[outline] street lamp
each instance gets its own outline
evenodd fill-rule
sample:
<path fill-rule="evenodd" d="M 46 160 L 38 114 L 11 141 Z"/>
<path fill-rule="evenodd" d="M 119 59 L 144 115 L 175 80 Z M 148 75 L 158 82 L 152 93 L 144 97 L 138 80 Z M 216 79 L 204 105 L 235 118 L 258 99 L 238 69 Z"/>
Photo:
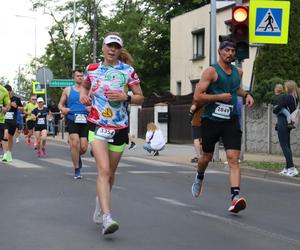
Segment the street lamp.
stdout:
<path fill-rule="evenodd" d="M 16 15 L 16 17 L 22 18 L 26 18 L 34 20 L 35 27 L 34 32 L 34 34 L 35 38 L 34 36 L 35 49 L 35 53 L 34 55 L 36 59 L 37 57 L 37 36 L 36 21 L 36 17 L 30 16 L 20 15 Z"/>

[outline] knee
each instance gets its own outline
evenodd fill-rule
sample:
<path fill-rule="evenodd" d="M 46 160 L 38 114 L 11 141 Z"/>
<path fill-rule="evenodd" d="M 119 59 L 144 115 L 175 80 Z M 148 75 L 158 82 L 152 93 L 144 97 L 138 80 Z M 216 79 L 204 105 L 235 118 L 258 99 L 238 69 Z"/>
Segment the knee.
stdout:
<path fill-rule="evenodd" d="M 88 145 L 81 145 L 80 148 L 80 154 L 83 154 L 87 151 Z"/>
<path fill-rule="evenodd" d="M 239 157 L 237 156 L 227 156 L 228 163 L 230 167 L 237 168 L 239 167 Z"/>
<path fill-rule="evenodd" d="M 212 160 L 213 154 L 203 153 L 202 157 L 201 155 L 200 161 L 207 164 Z"/>

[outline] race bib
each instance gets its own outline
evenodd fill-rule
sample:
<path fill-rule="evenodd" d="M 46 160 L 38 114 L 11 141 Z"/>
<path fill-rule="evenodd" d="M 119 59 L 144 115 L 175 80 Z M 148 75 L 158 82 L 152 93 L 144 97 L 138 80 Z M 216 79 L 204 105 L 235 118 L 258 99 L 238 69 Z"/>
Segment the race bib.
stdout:
<path fill-rule="evenodd" d="M 215 104 L 214 113 L 213 111 L 212 116 L 217 117 L 223 119 L 230 119 L 231 110 L 233 109 L 233 105 L 223 104 L 225 103 L 216 102 Z"/>
<path fill-rule="evenodd" d="M 109 142 L 113 142 L 113 138 L 115 134 L 115 130 L 111 129 L 109 129 L 101 127 L 97 127 L 95 131 L 95 137 L 99 139 L 105 140 Z"/>
<path fill-rule="evenodd" d="M 45 125 L 45 118 L 38 118 L 37 123 L 39 125 Z"/>
<path fill-rule="evenodd" d="M 75 121 L 73 122 L 78 123 L 87 123 L 86 115 L 84 114 L 75 114 Z"/>
<path fill-rule="evenodd" d="M 13 120 L 14 118 L 14 112 L 6 112 L 5 115 L 5 119 L 8 120 Z"/>

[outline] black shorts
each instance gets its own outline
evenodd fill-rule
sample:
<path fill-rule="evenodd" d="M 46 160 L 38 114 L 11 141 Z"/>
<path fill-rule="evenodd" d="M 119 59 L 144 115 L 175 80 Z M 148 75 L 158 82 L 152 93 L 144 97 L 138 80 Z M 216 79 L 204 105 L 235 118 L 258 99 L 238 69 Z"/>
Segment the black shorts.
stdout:
<path fill-rule="evenodd" d="M 88 138 L 88 130 L 89 132 L 88 124 L 86 123 L 75 123 L 74 121 L 67 119 L 67 124 L 66 122 L 67 128 L 67 130 L 69 134 L 78 134 L 80 138 Z"/>
<path fill-rule="evenodd" d="M 223 121 L 221 122 L 208 119 L 203 119 L 201 127 L 202 131 L 202 148 L 204 152 L 209 153 L 213 153 L 216 142 L 218 142 L 221 137 L 224 144 L 225 150 L 233 149 L 234 150 L 241 150 L 241 143 L 242 131 L 241 131 L 238 118 L 227 121 Z"/>
<path fill-rule="evenodd" d="M 201 139 L 202 137 L 201 126 L 192 126 L 192 138 L 193 140 L 197 139 Z"/>
<path fill-rule="evenodd" d="M 36 130 L 34 131 L 38 131 L 47 130 L 47 125 L 35 125 L 34 129 Z"/>
<path fill-rule="evenodd" d="M 30 120 L 26 122 L 27 128 L 28 130 L 32 130 L 35 126 L 36 122 L 32 120 Z"/>
<path fill-rule="evenodd" d="M 4 129 L 7 129 L 9 134 L 12 136 L 14 136 L 17 126 L 17 123 L 13 121 L 7 121 L 6 119 L 4 127 L 6 128 Z"/>
<path fill-rule="evenodd" d="M 116 146 L 123 145 L 124 143 L 128 144 L 129 142 L 128 132 L 129 132 L 128 128 L 124 128 L 124 129 L 115 130 L 115 134 L 112 139 L 114 140 L 112 142 L 108 142 L 109 144 L 116 145 Z M 97 129 L 97 125 L 93 124 L 94 123 L 89 123 L 88 125 L 88 129 L 93 132 Z"/>
<path fill-rule="evenodd" d="M 0 140 L 3 140 L 4 138 L 4 134 L 5 124 L 4 123 L 0 123 Z"/>

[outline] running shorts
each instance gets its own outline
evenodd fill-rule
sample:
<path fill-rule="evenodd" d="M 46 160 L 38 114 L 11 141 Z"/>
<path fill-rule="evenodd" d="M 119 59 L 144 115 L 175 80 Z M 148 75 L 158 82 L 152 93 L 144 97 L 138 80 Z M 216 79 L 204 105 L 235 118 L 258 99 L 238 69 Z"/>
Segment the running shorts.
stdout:
<path fill-rule="evenodd" d="M 227 121 L 217 121 L 211 120 L 206 118 L 202 120 L 201 128 L 202 130 L 202 148 L 204 152 L 209 153 L 213 153 L 215 145 L 221 137 L 224 144 L 225 150 L 233 149 L 234 150 L 241 150 L 241 144 L 242 132 L 239 124 L 238 117 Z"/>

